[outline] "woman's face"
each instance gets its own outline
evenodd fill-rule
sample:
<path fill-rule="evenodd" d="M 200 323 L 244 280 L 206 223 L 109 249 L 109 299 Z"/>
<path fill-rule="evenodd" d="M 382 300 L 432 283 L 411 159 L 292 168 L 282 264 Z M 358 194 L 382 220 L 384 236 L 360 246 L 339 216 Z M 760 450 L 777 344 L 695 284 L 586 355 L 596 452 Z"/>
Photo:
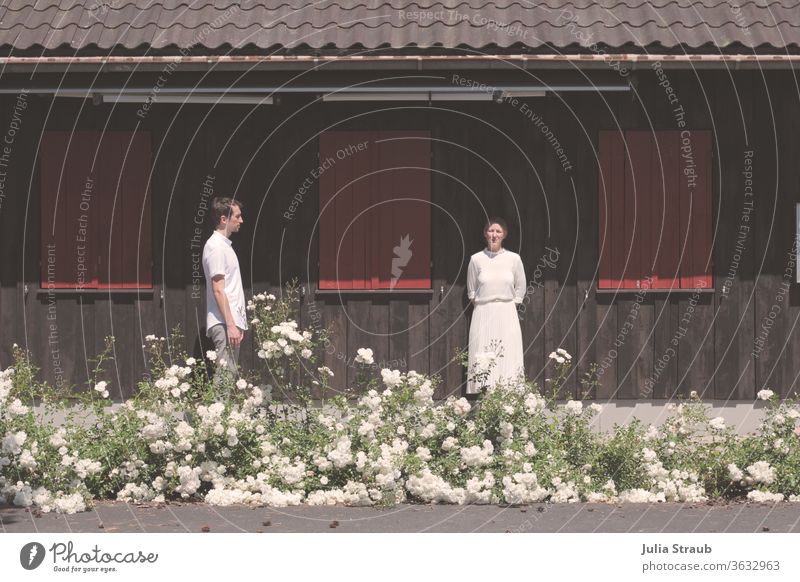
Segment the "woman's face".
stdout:
<path fill-rule="evenodd" d="M 503 239 L 505 238 L 506 234 L 502 227 L 496 223 L 491 223 L 485 233 L 485 237 L 490 249 L 496 249 L 500 247 Z"/>

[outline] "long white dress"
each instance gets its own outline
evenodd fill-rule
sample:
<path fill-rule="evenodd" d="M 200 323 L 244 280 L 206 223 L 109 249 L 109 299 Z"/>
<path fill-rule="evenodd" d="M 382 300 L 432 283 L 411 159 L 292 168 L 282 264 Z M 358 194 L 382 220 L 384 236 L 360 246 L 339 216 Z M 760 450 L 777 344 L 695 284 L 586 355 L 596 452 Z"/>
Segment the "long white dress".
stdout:
<path fill-rule="evenodd" d="M 479 393 L 482 386 L 493 386 L 499 381 L 514 381 L 524 374 L 523 347 L 521 330 L 516 305 L 524 300 L 526 289 L 526 282 L 523 264 L 519 254 L 505 249 L 495 253 L 486 249 L 471 256 L 467 276 L 468 297 L 475 304 L 469 334 L 469 364 L 467 394 Z M 480 383 L 474 381 L 473 372 L 477 369 L 475 364 L 485 365 L 487 352 L 495 352 L 496 358 L 488 377 Z"/>

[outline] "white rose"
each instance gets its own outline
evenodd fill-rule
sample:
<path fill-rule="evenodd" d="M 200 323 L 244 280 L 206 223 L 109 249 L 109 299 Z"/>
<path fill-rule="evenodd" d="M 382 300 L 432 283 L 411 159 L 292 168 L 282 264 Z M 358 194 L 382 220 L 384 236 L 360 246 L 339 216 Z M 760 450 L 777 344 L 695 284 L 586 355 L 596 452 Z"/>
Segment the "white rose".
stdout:
<path fill-rule="evenodd" d="M 357 351 L 356 362 L 368 365 L 370 365 L 374 363 L 373 351 L 369 348 L 359 348 Z"/>
<path fill-rule="evenodd" d="M 715 430 L 723 430 L 725 427 L 725 421 L 723 417 L 716 417 L 709 422 L 710 426 Z"/>

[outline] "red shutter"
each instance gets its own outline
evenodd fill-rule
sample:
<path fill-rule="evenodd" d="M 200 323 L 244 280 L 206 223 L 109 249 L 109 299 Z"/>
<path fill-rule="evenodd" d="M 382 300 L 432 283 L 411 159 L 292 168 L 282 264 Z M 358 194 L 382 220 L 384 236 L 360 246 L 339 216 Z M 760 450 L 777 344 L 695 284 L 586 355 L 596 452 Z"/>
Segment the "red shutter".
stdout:
<path fill-rule="evenodd" d="M 650 189 L 653 172 L 651 154 L 653 134 L 645 131 L 630 131 L 625 134 L 627 148 L 625 194 L 625 267 L 624 288 L 638 289 L 646 285 L 646 279 L 650 274 L 652 259 L 649 243 L 650 232 L 655 226 L 651 221 L 650 209 L 653 193 Z"/>
<path fill-rule="evenodd" d="M 318 225 L 319 233 L 319 289 L 337 289 L 336 259 L 337 247 L 336 224 L 336 173 L 335 166 L 319 176 L 319 221 Z M 319 155 L 318 162 L 320 166 L 328 164 L 329 159 L 335 160 L 335 153 L 338 147 L 339 132 L 324 132 L 319 139 Z"/>
<path fill-rule="evenodd" d="M 625 150 L 622 133 L 615 131 L 601 131 L 599 142 L 600 152 L 599 216 L 600 224 L 599 235 L 600 261 L 599 288 L 609 289 L 621 287 L 625 260 Z"/>
<path fill-rule="evenodd" d="M 93 131 L 59 132 L 45 132 L 42 147 L 42 287 L 52 285 L 57 288 L 152 288 L 152 268 L 151 215 L 147 184 L 150 171 L 150 150 L 149 135 L 145 132 L 97 132 Z M 48 269 L 52 261 L 55 267 L 53 281 L 49 278 L 54 269 Z M 54 245 L 56 252 L 54 258 L 49 245 Z"/>
<path fill-rule="evenodd" d="M 102 209 L 103 220 L 97 226 L 101 230 L 99 256 L 99 288 L 152 288 L 152 258 L 150 198 L 148 194 L 148 181 L 150 173 L 150 137 L 148 132 L 107 132 L 102 135 L 101 152 L 99 159 L 100 188 L 97 197 L 98 208 Z"/>
<path fill-rule="evenodd" d="M 712 144 L 710 131 L 693 131 L 688 135 L 681 136 L 681 173 L 680 177 L 681 187 L 681 238 L 686 237 L 686 248 L 681 265 L 681 280 L 683 288 L 711 288 L 711 170 Z"/>
<path fill-rule="evenodd" d="M 63 231 L 65 222 L 64 216 L 67 206 L 65 202 L 66 196 L 59 196 L 59 191 L 67 189 L 61 186 L 63 179 L 62 172 L 66 166 L 65 153 L 67 149 L 68 134 L 64 132 L 48 132 L 43 136 L 41 150 L 41 176 L 42 186 L 41 209 L 41 284 L 43 288 L 64 286 L 68 279 L 64 260 L 60 260 L 65 254 L 59 243 L 64 239 Z M 62 163 L 55 163 L 60 159 Z"/>
<path fill-rule="evenodd" d="M 369 225 L 370 181 L 367 176 L 370 165 L 368 147 L 359 150 L 357 143 L 369 142 L 369 134 L 365 132 L 327 132 L 320 135 L 319 174 L 320 208 L 320 273 L 319 288 L 324 289 L 364 289 L 369 287 L 367 269 L 367 230 Z"/>
<path fill-rule="evenodd" d="M 320 136 L 320 164 L 330 166 L 321 175 L 319 182 L 320 194 L 320 289 L 361 289 L 430 288 L 430 147 L 427 132 L 326 132 Z"/>
<path fill-rule="evenodd" d="M 635 289 L 647 286 L 647 276 L 653 277 L 650 287 L 657 289 L 711 288 L 711 167 L 712 143 L 710 131 L 692 131 L 689 145 L 680 131 L 626 131 L 623 139 L 618 131 L 600 131 L 599 237 L 600 259 L 598 289 Z"/>
<path fill-rule="evenodd" d="M 123 174 L 126 186 L 123 211 L 128 218 L 126 235 L 129 231 L 131 244 L 126 249 L 127 253 L 125 261 L 126 269 L 124 275 L 127 282 L 134 281 L 139 288 L 153 288 L 152 273 L 153 266 L 152 253 L 152 221 L 151 198 L 149 187 L 149 181 L 152 171 L 151 140 L 149 132 L 135 132 L 128 156 L 132 163 L 126 165 Z"/>
<path fill-rule="evenodd" d="M 349 189 L 352 196 L 352 209 L 348 215 L 342 215 L 344 221 L 341 225 L 342 239 L 350 250 L 352 270 L 350 278 L 353 289 L 368 289 L 372 287 L 370 268 L 372 245 L 371 229 L 375 219 L 375 210 L 372 199 L 374 188 L 374 176 L 370 174 L 373 169 L 371 160 L 373 144 L 372 135 L 368 132 L 343 132 L 341 148 L 337 153 L 337 164 L 344 163 L 350 167 L 349 178 L 350 184 Z"/>
<path fill-rule="evenodd" d="M 651 249 L 655 252 L 653 282 L 653 288 L 680 289 L 679 268 L 680 247 L 679 220 L 679 133 L 674 130 L 656 133 L 657 147 L 652 150 L 654 161 L 651 166 L 654 170 L 651 180 L 654 202 L 651 207 L 651 223 L 655 228 L 651 228 Z"/>
<path fill-rule="evenodd" d="M 42 206 L 42 246 L 41 253 L 42 275 L 41 287 L 66 288 L 83 287 L 96 288 L 95 234 L 92 227 L 97 221 L 91 198 L 97 184 L 96 176 L 91 169 L 92 157 L 97 149 L 97 132 L 45 132 L 41 146 Z"/>
<path fill-rule="evenodd" d="M 120 171 L 125 154 L 125 145 L 117 132 L 106 132 L 101 135 L 101 152 L 97 159 L 98 186 L 96 190 L 94 204 L 105 219 L 96 225 L 98 232 L 98 286 L 104 288 L 111 288 L 121 284 L 123 267 L 123 245 L 135 243 L 123 240 L 124 228 L 124 220 L 132 220 L 131 216 L 126 217 L 122 211 L 122 198 L 121 191 L 122 175 Z"/>
<path fill-rule="evenodd" d="M 430 132 L 416 132 L 384 131 L 376 134 L 375 145 L 377 156 L 377 187 L 375 191 L 375 201 L 377 213 L 375 244 L 371 245 L 375 256 L 373 264 L 373 288 L 391 289 L 430 288 Z"/>

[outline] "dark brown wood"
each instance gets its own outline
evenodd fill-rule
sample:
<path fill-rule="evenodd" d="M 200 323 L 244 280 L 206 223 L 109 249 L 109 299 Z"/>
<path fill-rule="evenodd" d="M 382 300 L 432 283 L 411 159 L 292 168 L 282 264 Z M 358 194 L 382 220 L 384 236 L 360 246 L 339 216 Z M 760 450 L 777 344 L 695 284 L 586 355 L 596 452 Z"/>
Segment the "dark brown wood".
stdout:
<path fill-rule="evenodd" d="M 652 370 L 641 387 L 640 398 L 667 399 L 673 397 L 672 390 L 676 383 L 678 359 L 676 331 L 678 324 L 678 311 L 679 295 L 671 291 L 680 288 L 679 272 L 680 256 L 679 234 L 678 183 L 682 176 L 679 170 L 679 121 L 675 116 L 676 104 L 671 102 L 658 83 L 656 75 L 648 77 L 647 90 L 642 92 L 648 103 L 647 111 L 652 124 L 657 131 L 650 178 L 650 189 L 654 198 L 651 208 L 651 249 L 655 249 L 652 268 L 653 274 L 652 287 L 665 287 L 670 291 L 653 295 L 653 330 L 652 337 L 653 353 Z"/>
<path fill-rule="evenodd" d="M 715 262 L 714 274 L 717 291 L 714 326 L 715 342 L 715 397 L 722 399 L 751 399 L 755 397 L 754 390 L 756 365 L 753 354 L 755 297 L 753 274 L 755 241 L 754 188 L 751 183 L 748 194 L 745 171 L 752 172 L 757 160 L 753 158 L 752 92 L 749 80 L 720 73 L 714 76 L 716 145 L 716 154 L 713 177 L 715 184 L 715 236 L 714 240 Z M 731 170 L 738 167 L 738 172 Z"/>
<path fill-rule="evenodd" d="M 526 99 L 526 106 L 542 117 L 566 150 L 574 169 L 565 173 L 540 127 L 510 102 L 408 104 L 324 103 L 299 111 L 309 101 L 294 97 L 275 107 L 248 108 L 158 105 L 140 120 L 135 104 L 89 106 L 58 99 L 47 122 L 47 130 L 98 130 L 150 132 L 153 170 L 151 185 L 153 292 L 127 295 L 53 295 L 65 373 L 74 382 L 86 382 L 86 362 L 102 348 L 103 337 L 114 331 L 118 357 L 108 372 L 127 398 L 146 369 L 141 348 L 144 334 L 164 335 L 178 322 L 186 336 L 186 348 L 196 356 L 209 347 L 205 334 L 205 281 L 198 297 L 192 279 L 192 225 L 207 175 L 214 175 L 214 194 L 235 196 L 245 203 L 245 225 L 234 241 L 248 293 L 278 289 L 292 276 L 306 287 L 300 322 L 332 324 L 335 332 L 323 362 L 335 371 L 334 388 L 342 389 L 354 379 L 352 360 L 358 347 L 372 347 L 377 363 L 441 375 L 443 382 L 436 396 L 462 395 L 465 374 L 451 359 L 455 348 L 467 346 L 470 312 L 464 285 L 469 256 L 482 247 L 481 230 L 487 214 L 505 215 L 514 231 L 508 246 L 522 255 L 529 284 L 522 324 L 527 376 L 541 384 L 552 374 L 546 355 L 561 345 L 576 357 L 576 371 L 562 397 L 579 397 L 578 378 L 595 361 L 603 368 L 596 398 L 668 398 L 694 390 L 718 399 L 750 400 L 764 386 L 785 394 L 797 388 L 800 351 L 797 284 L 780 295 L 794 236 L 794 210 L 800 178 L 796 137 L 800 129 L 796 98 L 779 89 L 788 77 L 782 72 L 668 72 L 686 113 L 687 128 L 714 130 L 711 221 L 714 226 L 714 290 L 695 298 L 691 291 L 648 293 L 637 301 L 636 289 L 618 295 L 597 293 L 600 221 L 597 148 L 600 130 L 676 130 L 674 110 L 654 75 L 642 73 L 638 87 L 642 104 L 627 94 L 574 94 L 564 99 Z M 318 181 L 314 181 L 290 220 L 284 215 L 303 181 L 317 165 L 318 136 L 321 131 L 431 131 L 431 295 L 316 296 L 320 241 L 314 226 L 319 213 Z M 48 342 L 48 294 L 35 294 L 41 283 L 41 161 L 35 158 L 50 102 L 31 98 L 8 172 L 0 220 L 4 260 L 0 264 L 0 325 L 4 330 L 0 364 L 7 366 L 12 342 L 27 345 L 50 382 L 54 377 Z M 721 293 L 736 250 L 744 200 L 743 151 L 753 150 L 754 206 L 748 235 L 725 300 Z M 675 190 L 674 181 L 666 179 L 647 210 L 652 219 Z M 647 232 L 646 244 L 667 246 L 675 225 L 665 221 L 662 233 Z M 653 267 L 657 276 L 669 280 L 674 257 L 659 255 Z M 558 248 L 558 265 L 535 270 L 548 248 Z M 245 368 L 257 366 L 251 334 L 242 350 Z M 763 325 L 776 303 L 781 311 L 762 338 Z M 3 112 L 11 112 L 15 99 L 0 98 Z M 620 345 L 614 345 L 627 321 L 632 325 Z M 622 214 L 608 217 L 614 234 Z"/>
<path fill-rule="evenodd" d="M 439 114 L 433 134 L 435 141 L 432 164 L 434 169 L 432 177 L 432 270 L 433 296 L 430 303 L 429 326 L 429 372 L 440 376 L 442 382 L 435 395 L 440 398 L 450 395 L 460 396 L 465 388 L 467 370 L 453 360 L 456 350 L 467 350 L 471 311 L 466 291 L 466 270 L 471 255 L 483 248 L 482 228 L 488 214 L 495 214 L 493 209 L 482 206 L 481 192 L 491 191 L 484 181 L 484 174 L 489 171 L 486 159 L 487 144 L 469 131 L 469 125 L 475 114 L 474 108 L 470 107 L 446 109 Z M 490 122 L 479 122 L 488 133 Z"/>
<path fill-rule="evenodd" d="M 703 292 L 706 288 L 696 281 L 692 283 L 698 286 L 691 293 L 683 295 L 680 301 L 678 331 L 685 334 L 680 337 L 678 349 L 678 391 L 687 396 L 692 390 L 707 397 L 714 394 L 715 379 L 713 374 L 714 370 L 714 348 L 712 324 L 715 310 L 711 295 Z M 689 76 L 680 76 L 675 78 L 674 85 L 682 100 L 690 99 L 690 95 L 698 93 L 711 98 L 708 104 L 705 99 L 683 103 L 686 114 L 686 129 L 703 130 L 711 127 L 709 104 L 713 102 L 713 85 L 706 86 L 701 79 Z M 687 242 L 685 255 L 690 252 L 690 242 Z M 681 180 L 681 188 L 687 182 Z"/>
<path fill-rule="evenodd" d="M 780 395 L 797 397 L 800 392 L 800 345 L 795 339 L 800 331 L 800 290 L 795 282 L 798 270 L 797 258 L 798 250 L 794 250 L 795 265 L 791 265 L 790 253 L 795 241 L 795 234 L 789 225 L 794 220 L 796 203 L 800 202 L 800 174 L 796 165 L 787 160 L 796 159 L 799 147 L 797 137 L 800 130 L 800 118 L 797 107 L 798 99 L 796 93 L 774 100 L 777 124 L 779 161 L 778 179 L 779 203 L 778 216 L 781 217 L 775 228 L 781 235 L 780 249 L 784 250 L 784 275 L 788 275 L 791 270 L 790 288 L 784 300 L 785 319 L 787 327 L 782 336 L 783 350 L 776 371 L 776 377 Z M 782 82 L 774 75 L 770 75 L 769 82 L 772 96 Z"/>
<path fill-rule="evenodd" d="M 763 352 L 756 349 L 756 391 L 767 388 L 784 395 L 793 378 L 787 372 L 794 367 L 785 356 L 787 343 L 793 339 L 790 333 L 794 323 L 790 307 L 792 282 L 796 275 L 796 265 L 791 265 L 792 237 L 786 236 L 794 224 L 794 214 L 788 209 L 793 195 L 783 191 L 781 180 L 789 177 L 781 167 L 788 162 L 783 156 L 791 153 L 778 149 L 779 126 L 784 122 L 777 117 L 773 92 L 779 83 L 771 83 L 771 76 L 756 76 L 753 80 L 753 89 L 756 105 L 753 110 L 752 129 L 755 156 L 757 156 L 757 172 L 755 266 L 756 305 L 755 314 L 755 345 L 763 348 Z"/>
<path fill-rule="evenodd" d="M 551 254 L 549 249 L 554 249 L 558 256 L 555 267 L 546 271 L 544 290 L 545 308 L 545 350 L 547 354 L 562 347 L 573 356 L 577 351 L 575 321 L 577 304 L 576 289 L 576 243 L 578 223 L 577 194 L 570 173 L 565 171 L 554 148 L 556 143 L 566 150 L 568 157 L 574 149 L 574 136 L 580 126 L 561 103 L 555 100 L 546 102 L 549 106 L 536 108 L 544 118 L 544 126 L 531 125 L 535 139 L 539 141 L 545 180 L 545 193 L 550 211 L 548 218 L 550 231 L 541 254 L 530 258 L 536 261 Z M 576 375 L 573 369 L 558 394 L 558 398 L 575 398 L 577 393 Z M 545 362 L 549 368 L 553 362 Z"/>
<path fill-rule="evenodd" d="M 608 307 L 599 304 L 594 289 L 601 277 L 600 258 L 600 233 L 603 226 L 599 193 L 600 183 L 600 173 L 583 170 L 582 165 L 599 167 L 597 149 L 599 137 L 583 125 L 576 133 L 575 151 L 570 153 L 581 164 L 571 171 L 578 196 L 578 211 L 576 219 L 578 223 L 576 244 L 579 250 L 576 259 L 577 326 L 576 334 L 577 348 L 574 360 L 579 383 L 577 395 L 597 400 L 599 389 L 582 387 L 580 381 L 590 370 L 593 364 L 599 365 L 601 358 L 608 358 L 608 347 L 601 345 L 602 327 L 597 327 L 595 319 L 598 313 L 605 313 Z M 580 120 L 595 114 L 581 99 L 572 99 L 568 102 L 575 116 Z M 601 381 L 609 370 L 604 369 L 601 377 L 599 368 L 595 371 Z"/>
<path fill-rule="evenodd" d="M 430 367 L 429 351 L 430 335 L 430 300 L 422 299 L 409 300 L 407 321 L 408 347 L 408 369 L 421 373 L 428 374 Z"/>
<path fill-rule="evenodd" d="M 617 383 L 610 396 L 619 399 L 637 399 L 652 371 L 652 325 L 654 320 L 652 299 L 646 296 L 641 288 L 640 275 L 637 271 L 639 252 L 633 244 L 637 228 L 644 226 L 637 222 L 642 209 L 637 202 L 637 194 L 644 177 L 635 164 L 643 152 L 636 150 L 637 144 L 630 142 L 628 130 L 640 127 L 646 123 L 646 115 L 650 86 L 643 86 L 637 95 L 624 96 L 618 104 L 618 119 L 624 134 L 625 149 L 623 153 L 624 173 L 624 194 L 620 196 L 616 178 L 613 184 L 616 203 L 624 199 L 624 212 L 614 211 L 614 229 L 617 236 L 613 242 L 617 264 L 623 265 L 614 269 L 622 272 L 622 287 L 624 291 L 615 298 L 616 322 L 611 343 L 617 356 Z M 624 233 L 620 237 L 616 220 L 624 215 Z M 614 171 L 615 178 L 620 172 Z"/>
<path fill-rule="evenodd" d="M 409 301 L 400 299 L 389 300 L 389 334 L 388 338 L 389 350 L 388 355 L 390 362 L 389 367 L 403 371 L 408 371 L 409 349 Z"/>
<path fill-rule="evenodd" d="M 509 119 L 506 123 L 507 132 L 513 141 L 504 148 L 510 153 L 502 158 L 498 166 L 503 178 L 509 184 L 521 216 L 520 222 L 515 228 L 520 236 L 512 236 L 513 245 L 517 245 L 525 268 L 527 283 L 526 294 L 519 308 L 527 380 L 537 383 L 540 390 L 544 389 L 549 371 L 546 367 L 547 342 L 545 320 L 545 287 L 548 279 L 554 277 L 553 268 L 563 257 L 553 245 L 547 245 L 552 233 L 552 222 L 548 222 L 548 217 L 552 218 L 553 206 L 550 196 L 546 197 L 545 174 L 543 160 L 548 153 L 537 134 L 533 114 L 537 109 L 537 99 L 521 99 L 507 102 Z"/>

